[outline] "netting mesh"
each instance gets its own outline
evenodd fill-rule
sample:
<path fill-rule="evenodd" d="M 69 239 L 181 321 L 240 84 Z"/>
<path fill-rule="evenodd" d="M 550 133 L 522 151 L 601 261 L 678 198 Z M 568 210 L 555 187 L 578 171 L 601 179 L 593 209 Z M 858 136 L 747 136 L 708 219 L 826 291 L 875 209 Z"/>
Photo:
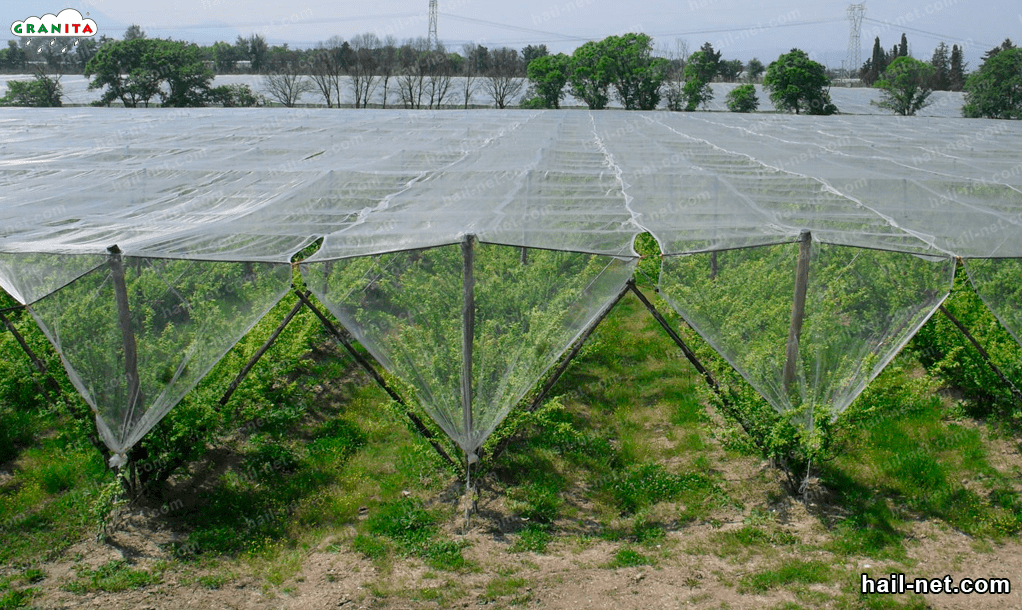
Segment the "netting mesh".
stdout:
<path fill-rule="evenodd" d="M 413 389 L 418 403 L 467 454 L 475 451 L 512 408 L 601 311 L 611 303 L 634 271 L 635 259 L 475 243 L 472 256 L 472 281 L 473 319 L 470 417 L 465 417 L 462 389 L 466 257 L 462 245 L 449 246 L 301 265 L 309 288 L 383 365 Z"/>
<path fill-rule="evenodd" d="M 781 411 L 825 403 L 842 410 L 947 293 L 950 260 L 965 257 L 978 292 L 1019 339 L 1016 261 L 1022 259 L 1022 127 L 1018 122 L 861 116 L 806 117 L 774 114 L 542 111 L 374 111 L 226 109 L 102 109 L 70 109 L 58 119 L 47 109 L 0 110 L 0 285 L 23 303 L 37 303 L 52 340 L 59 342 L 78 385 L 103 409 L 126 399 L 112 287 L 98 279 L 109 273 L 105 249 L 116 242 L 130 258 L 288 264 L 294 254 L 321 237 L 322 247 L 303 269 L 318 294 L 392 372 L 414 388 L 419 399 L 463 447 L 475 447 L 575 331 L 628 274 L 635 235 L 649 230 L 665 252 L 664 295 Z M 459 415 L 461 362 L 458 244 L 467 233 L 479 238 L 477 322 L 473 335 L 472 422 Z M 797 249 L 792 243 L 806 230 L 814 236 L 805 316 L 793 378 L 785 382 Z M 168 404 L 148 413 L 161 388 L 165 361 L 155 357 L 139 363 L 145 414 L 111 412 L 111 420 L 149 422 Z M 494 244 L 527 247 L 530 260 L 517 271 L 486 262 L 501 259 Z M 187 326 L 195 331 L 220 321 L 203 319 L 202 299 L 168 281 L 191 308 Z M 147 328 L 148 318 L 136 322 L 140 350 L 160 348 L 175 333 Z M 569 294 L 588 304 L 560 320 L 538 303 L 563 301 Z M 568 252 L 541 277 L 528 275 L 548 257 L 540 248 Z M 122 448 L 144 424 L 104 433 Z M 67 139 L 67 124 L 88 124 L 97 138 Z M 127 283 L 142 287 L 149 267 L 129 267 Z M 510 337 L 527 319 L 530 339 L 517 346 Z M 246 316 L 263 310 L 263 296 L 253 296 Z M 136 288 L 129 299 L 164 299 Z M 104 329 L 100 343 L 79 329 Z M 184 386 L 171 375 L 171 399 Z M 489 300 L 488 291 L 507 294 L 506 302 Z M 120 395 L 102 384 L 113 374 Z M 59 322 L 74 311 L 82 323 Z M 524 280 L 536 294 L 514 290 Z M 193 349 L 181 335 L 180 352 Z"/>
<path fill-rule="evenodd" d="M 1022 345 L 1022 259 L 971 259 L 965 262 L 966 271 L 976 292 L 990 309 L 1001 323 L 1018 342 Z"/>
<path fill-rule="evenodd" d="M 846 408 L 872 378 L 892 359 L 950 292 L 955 263 L 947 259 L 811 243 L 804 313 L 792 376 L 786 384 L 784 376 L 791 333 L 799 243 L 668 257 L 663 262 L 660 285 L 664 299 L 779 411 L 799 416 L 808 427 L 815 407 L 829 407 L 836 414 Z"/>
<path fill-rule="evenodd" d="M 71 380 L 94 411 L 102 439 L 115 454 L 123 454 L 157 423 L 289 289 L 291 274 L 289 265 L 257 263 L 219 263 L 110 256 L 103 265 L 30 306 L 31 313 L 59 353 Z"/>

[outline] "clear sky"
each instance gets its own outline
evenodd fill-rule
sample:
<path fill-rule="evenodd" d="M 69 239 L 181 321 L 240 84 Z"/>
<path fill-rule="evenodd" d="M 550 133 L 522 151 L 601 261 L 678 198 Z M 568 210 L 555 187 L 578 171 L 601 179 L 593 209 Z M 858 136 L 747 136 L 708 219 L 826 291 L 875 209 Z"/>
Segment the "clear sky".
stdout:
<path fill-rule="evenodd" d="M 449 48 L 459 49 L 464 42 L 474 41 L 492 48 L 544 43 L 553 51 L 569 52 L 586 40 L 640 30 L 653 36 L 656 44 L 672 47 L 681 39 L 694 51 L 707 40 L 727 58 L 747 60 L 755 56 L 767 62 L 796 46 L 830 67 L 839 68 L 846 55 L 850 31 L 847 13 L 850 2 L 827 0 L 812 3 L 789 0 L 675 0 L 671 2 L 592 0 L 440 0 L 438 34 Z M 233 42 L 238 35 L 263 34 L 272 45 L 287 42 L 293 47 L 306 47 L 335 35 L 346 39 L 365 30 L 402 40 L 427 34 L 429 0 L 390 0 L 383 2 L 337 0 L 0 0 L 3 39 L 11 39 L 10 23 L 72 7 L 96 20 L 101 32 L 118 39 L 128 24 L 139 23 L 150 36 L 169 37 L 208 44 L 220 39 Z M 861 38 L 861 58 L 868 58 L 875 35 L 887 50 L 899 41 L 902 32 L 906 32 L 913 57 L 928 60 L 939 41 L 962 44 L 973 69 L 984 51 L 1008 37 L 1022 44 L 1022 4 L 1017 0 L 897 0 L 867 3 Z"/>

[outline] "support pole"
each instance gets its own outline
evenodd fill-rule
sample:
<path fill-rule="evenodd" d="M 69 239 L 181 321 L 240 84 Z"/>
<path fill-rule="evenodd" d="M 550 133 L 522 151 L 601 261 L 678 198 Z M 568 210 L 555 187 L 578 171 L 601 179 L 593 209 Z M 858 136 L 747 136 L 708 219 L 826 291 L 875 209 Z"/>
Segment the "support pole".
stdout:
<path fill-rule="evenodd" d="M 50 389 L 58 396 L 62 393 L 59 384 L 52 376 L 48 375 L 48 369 L 44 361 L 35 354 L 24 338 L 14 325 L 4 313 L 0 310 L 0 321 L 12 334 L 31 361 L 33 366 L 40 375 L 46 376 L 46 382 Z M 45 394 L 45 389 L 40 384 L 40 388 Z"/>
<path fill-rule="evenodd" d="M 108 248 L 110 255 L 109 260 L 117 307 L 119 321 L 124 347 L 124 364 L 125 374 L 128 384 L 128 409 L 126 410 L 122 427 L 127 425 L 128 419 L 137 407 L 141 407 L 142 400 L 137 361 L 137 346 L 132 324 L 125 275 L 122 253 L 118 246 L 114 245 Z"/>
<path fill-rule="evenodd" d="M 261 347 L 250 359 L 234 379 L 222 397 L 219 402 L 220 406 L 225 406 L 243 381 L 265 353 L 270 349 L 283 331 L 305 305 L 303 301 L 299 300 L 293 307 L 271 335 L 264 343 Z M 306 295 L 311 294 L 307 290 Z"/>
<path fill-rule="evenodd" d="M 319 319 L 324 326 L 366 372 L 393 400 L 406 409 L 406 414 L 413 423 L 419 433 L 428 440 L 438 454 L 449 464 L 457 470 L 459 466 L 449 455 L 437 441 L 434 434 L 427 428 L 422 420 L 409 409 L 401 397 L 388 385 L 384 379 L 368 361 L 354 348 L 341 331 L 311 301 L 307 296 L 297 289 L 295 292 L 299 298 Z"/>
<path fill-rule="evenodd" d="M 1022 405 L 1022 392 L 1008 379 L 997 365 L 993 362 L 988 353 L 967 329 L 942 303 L 938 308 L 963 334 L 973 345 L 987 364 L 1005 385 L 1017 401 Z"/>
<path fill-rule="evenodd" d="M 633 281 L 629 281 L 629 287 L 644 305 L 670 337 L 681 349 L 688 360 L 704 378 L 711 390 L 726 402 L 726 399 L 720 387 L 709 371 L 703 366 L 694 353 L 674 330 L 642 292 L 638 290 Z"/>
<path fill-rule="evenodd" d="M 805 301 L 807 291 L 811 250 L 811 231 L 803 230 L 800 235 L 798 261 L 797 265 L 794 297 L 789 334 L 786 350 L 786 358 L 782 378 L 785 393 L 790 394 L 791 386 L 794 382 L 799 351 L 800 336 L 804 319 Z"/>
<path fill-rule="evenodd" d="M 475 313 L 474 292 L 474 235 L 466 235 L 461 245 L 463 257 L 463 304 L 462 317 L 463 321 L 461 389 L 464 434 L 469 440 L 472 436 L 472 367 Z M 470 452 L 466 449 L 466 496 L 470 498 L 472 493 L 471 478 L 471 468 L 478 458 L 474 450 Z M 466 526 L 467 528 L 471 503 L 466 505 Z"/>

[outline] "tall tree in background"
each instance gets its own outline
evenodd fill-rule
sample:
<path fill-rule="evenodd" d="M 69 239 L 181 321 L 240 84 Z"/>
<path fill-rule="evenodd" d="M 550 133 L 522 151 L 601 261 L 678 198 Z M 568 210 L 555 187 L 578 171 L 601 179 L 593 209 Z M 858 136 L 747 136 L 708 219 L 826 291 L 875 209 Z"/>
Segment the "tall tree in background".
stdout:
<path fill-rule="evenodd" d="M 962 91 L 966 80 L 966 71 L 967 65 L 965 61 L 964 63 L 962 49 L 956 44 L 954 44 L 951 51 L 949 73 L 948 77 L 949 81 L 949 90 L 954 91 Z"/>
<path fill-rule="evenodd" d="M 585 102 L 589 109 L 604 109 L 608 101 L 608 92 L 612 79 L 610 71 L 609 61 L 605 56 L 605 50 L 602 42 L 590 41 L 575 49 L 572 55 L 572 74 L 570 80 L 571 92 L 574 97 Z"/>
<path fill-rule="evenodd" d="M 971 118 L 1022 119 L 1022 49 L 1008 48 L 989 55 L 976 72 L 970 75 L 965 86 L 965 103 L 962 110 L 963 116 Z"/>
<path fill-rule="evenodd" d="M 719 74 L 722 51 L 715 51 L 710 42 L 705 42 L 700 49 L 704 54 L 704 59 L 702 63 L 703 67 L 700 75 L 707 83 L 711 82 Z"/>
<path fill-rule="evenodd" d="M 1000 45 L 994 47 L 986 52 L 983 57 L 984 62 L 992 58 L 1000 52 L 1002 51 L 1009 50 L 1016 47 L 1010 39 L 1010 38 L 1006 38 Z"/>
<path fill-rule="evenodd" d="M 136 107 L 140 104 L 148 105 L 152 97 L 161 96 L 163 105 L 180 107 L 205 105 L 213 75 L 212 71 L 203 64 L 198 46 L 184 42 L 158 39 L 137 38 L 127 41 L 114 41 L 103 45 L 85 67 L 85 77 L 96 76 L 89 84 L 89 89 L 106 88 L 98 104 L 107 105 L 118 98 L 127 107 Z"/>
<path fill-rule="evenodd" d="M 718 73 L 721 79 L 726 82 L 736 82 L 744 69 L 744 63 L 740 60 L 737 59 L 733 60 L 723 60 L 718 63 Z"/>
<path fill-rule="evenodd" d="M 356 108 L 366 108 L 378 82 L 377 71 L 377 50 L 381 44 L 375 33 L 364 33 L 355 36 L 348 42 L 352 53 L 347 65 L 350 86 L 352 90 Z"/>
<path fill-rule="evenodd" d="M 465 60 L 462 64 L 461 77 L 461 91 L 463 99 L 464 108 L 468 109 L 472 96 L 479 87 L 479 76 L 481 71 L 478 67 L 477 56 L 481 47 L 475 43 L 465 43 L 462 48 L 462 52 Z"/>
<path fill-rule="evenodd" d="M 123 37 L 123 41 L 128 41 L 146 37 L 146 33 L 142 29 L 140 25 L 136 24 L 131 24 L 126 30 Z"/>
<path fill-rule="evenodd" d="M 934 66 L 907 56 L 897 58 L 889 64 L 883 76 L 875 85 L 881 90 L 881 100 L 870 102 L 880 108 L 888 109 L 902 116 L 911 116 L 931 103 L 929 99 L 932 90 L 931 85 L 935 71 Z"/>
<path fill-rule="evenodd" d="M 932 82 L 930 84 L 930 88 L 934 90 L 945 91 L 949 90 L 950 82 L 950 51 L 946 43 L 941 42 L 934 51 L 930 63 L 933 68 Z"/>
<path fill-rule="evenodd" d="M 902 32 L 900 43 L 898 49 L 898 57 L 907 57 L 909 54 L 908 44 L 906 34 Z"/>
<path fill-rule="evenodd" d="M 339 36 L 333 36 L 324 43 L 318 43 L 316 47 L 312 52 L 309 68 L 310 76 L 313 84 L 323 97 L 329 109 L 336 103 L 340 107 L 341 101 L 340 84 L 344 69 L 342 54 L 342 48 L 345 43 Z"/>
<path fill-rule="evenodd" d="M 565 94 L 565 87 L 570 77 L 571 65 L 571 58 L 561 53 L 554 55 L 547 55 L 536 58 L 527 65 L 527 75 L 533 86 L 538 97 L 543 100 L 545 107 L 557 109 Z"/>
<path fill-rule="evenodd" d="M 493 101 L 496 108 L 502 109 L 513 103 L 513 98 L 521 92 L 524 86 L 523 78 L 524 68 L 520 57 L 516 49 L 505 47 L 490 52 L 490 65 L 485 75 L 483 86 Z"/>
<path fill-rule="evenodd" d="M 765 72 L 766 66 L 755 57 L 747 62 L 746 69 L 746 78 L 749 83 L 752 83 L 759 79 L 761 75 Z"/>
<path fill-rule="evenodd" d="M 377 70 L 382 91 L 382 108 L 387 108 L 390 81 L 394 77 L 399 66 L 397 42 L 396 38 L 391 35 L 387 35 L 382 42 L 382 47 L 378 53 Z"/>
<path fill-rule="evenodd" d="M 775 107 L 779 110 L 818 115 L 828 115 L 837 112 L 836 106 L 832 103 L 827 89 L 830 83 L 823 65 L 810 59 L 807 53 L 797 48 L 781 56 L 768 66 L 763 83 Z"/>
<path fill-rule="evenodd" d="M 685 83 L 682 89 L 682 96 L 684 103 L 684 111 L 694 111 L 701 106 L 705 107 L 712 100 L 713 92 L 709 83 L 716 74 L 716 60 L 704 50 L 693 52 L 684 68 Z"/>
<path fill-rule="evenodd" d="M 629 33 L 621 36 L 611 36 L 603 40 L 603 48 L 609 77 L 615 89 L 619 100 L 627 110 L 639 109 L 644 110 L 653 110 L 659 104 L 660 90 L 670 63 L 665 59 L 652 57 L 652 40 L 648 35 Z"/>
<path fill-rule="evenodd" d="M 526 67 L 535 59 L 549 55 L 549 52 L 545 44 L 541 44 L 537 46 L 529 45 L 522 49 L 521 55 L 523 63 Z"/>
<path fill-rule="evenodd" d="M 251 63 L 251 72 L 258 73 L 265 69 L 269 48 L 268 44 L 263 36 L 259 34 L 252 34 L 247 40 L 247 56 Z"/>
<path fill-rule="evenodd" d="M 876 36 L 870 59 L 864 64 L 863 68 L 860 72 L 860 78 L 866 85 L 871 86 L 878 80 L 885 70 L 888 62 L 887 57 L 881 45 L 879 37 Z"/>

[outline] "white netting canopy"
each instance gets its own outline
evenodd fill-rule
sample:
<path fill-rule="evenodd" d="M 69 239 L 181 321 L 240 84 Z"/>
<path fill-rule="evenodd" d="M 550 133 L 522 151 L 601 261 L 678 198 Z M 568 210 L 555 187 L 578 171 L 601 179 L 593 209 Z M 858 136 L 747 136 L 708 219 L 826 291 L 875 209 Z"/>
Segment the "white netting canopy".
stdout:
<path fill-rule="evenodd" d="M 146 109 L 0 110 L 0 286 L 31 308 L 97 415 L 105 440 L 119 454 L 139 439 L 289 288 L 293 255 L 322 237 L 322 245 L 300 268 L 311 290 L 385 367 L 408 384 L 420 405 L 470 454 L 552 363 L 616 298 L 635 267 L 634 237 L 645 230 L 654 235 L 665 255 L 660 289 L 667 300 L 781 412 L 821 404 L 842 410 L 906 342 L 949 292 L 955 258 L 966 258 L 976 289 L 1017 337 L 1022 243 L 1022 126 L 1016 122 L 933 118 L 600 111 L 362 111 L 258 109 L 148 110 Z M 805 311 L 791 304 L 801 290 Z"/>

